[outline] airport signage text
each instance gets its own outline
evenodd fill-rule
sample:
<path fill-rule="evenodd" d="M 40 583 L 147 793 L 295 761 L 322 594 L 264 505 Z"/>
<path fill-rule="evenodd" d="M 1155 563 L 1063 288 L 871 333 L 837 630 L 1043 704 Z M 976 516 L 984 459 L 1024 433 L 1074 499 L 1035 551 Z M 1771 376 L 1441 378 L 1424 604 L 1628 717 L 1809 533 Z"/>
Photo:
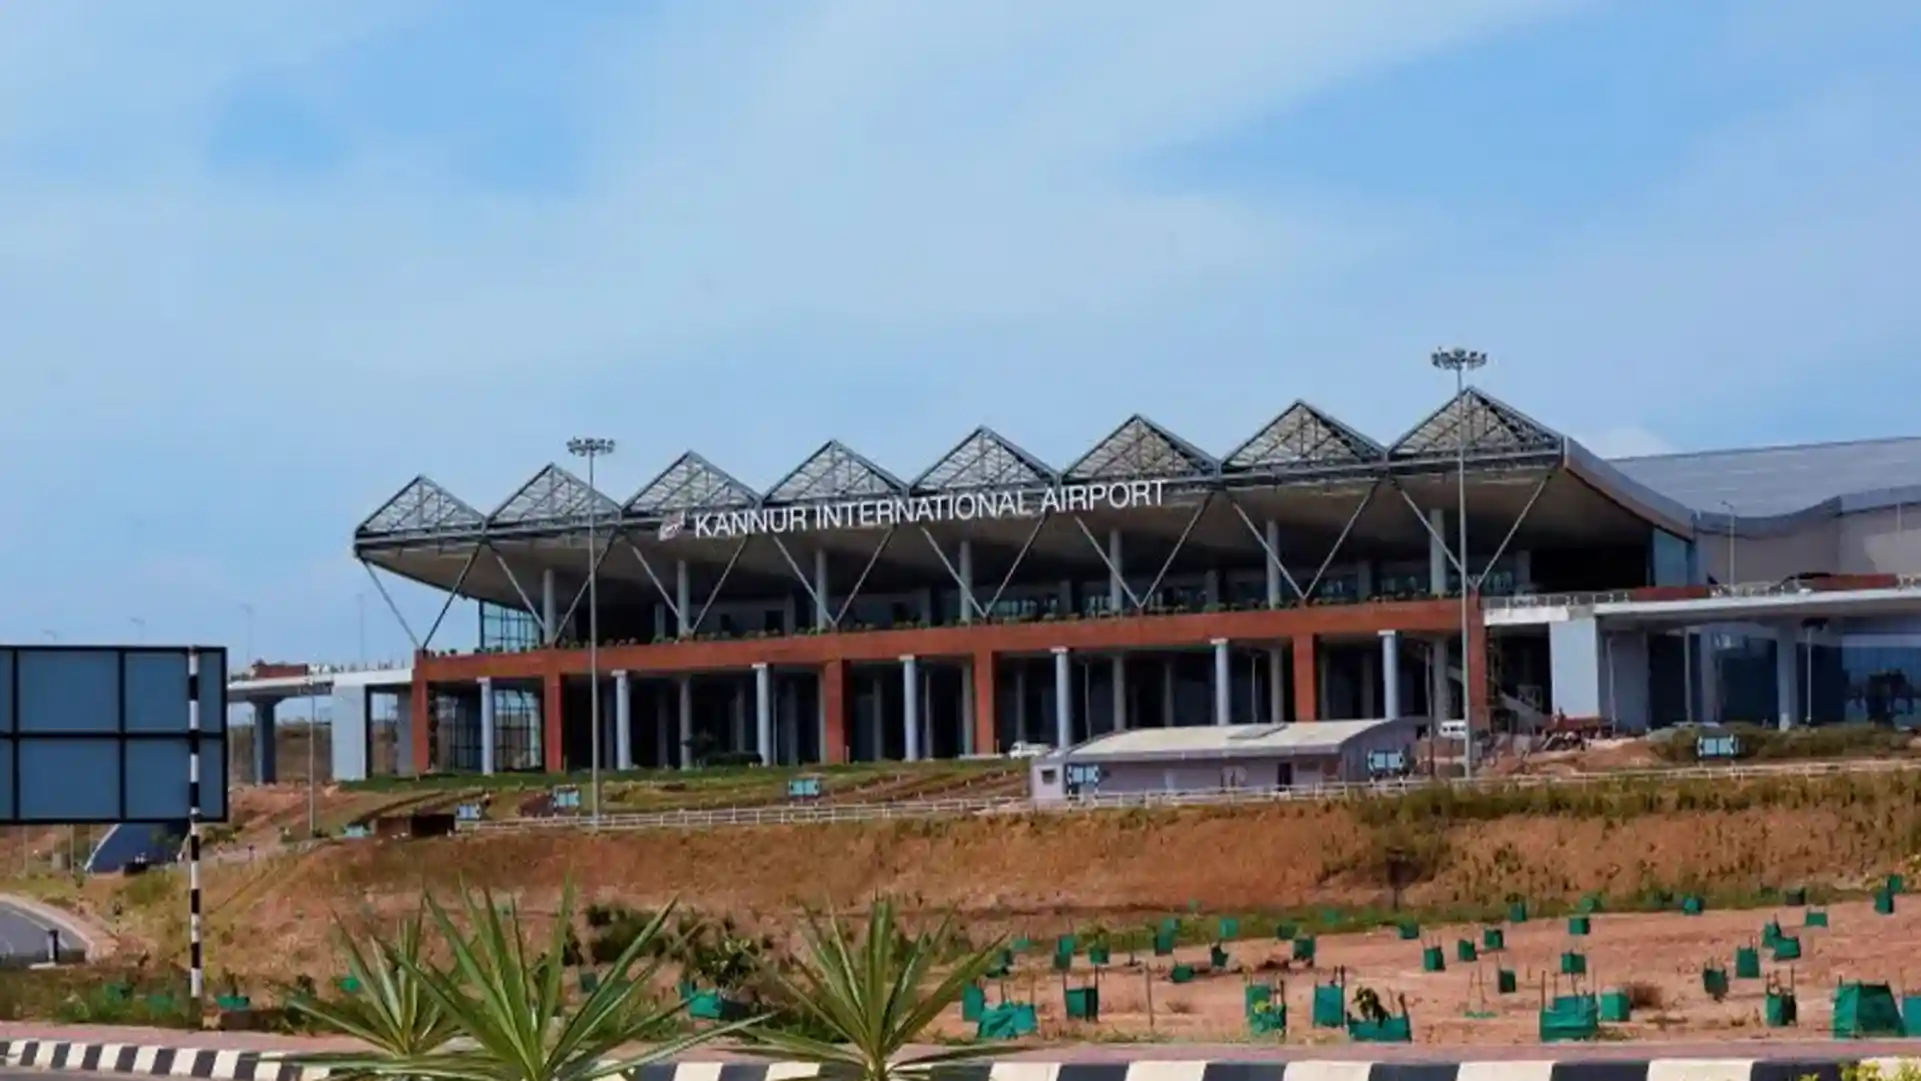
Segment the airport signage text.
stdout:
<path fill-rule="evenodd" d="M 813 504 L 678 514 L 661 523 L 658 536 L 664 540 L 684 535 L 700 538 L 735 538 L 758 535 L 776 535 L 822 530 L 885 528 L 899 526 L 1031 517 L 1048 514 L 1161 506 L 1166 482 L 1162 480 L 1078 483 L 1026 490 L 870 498 Z"/>

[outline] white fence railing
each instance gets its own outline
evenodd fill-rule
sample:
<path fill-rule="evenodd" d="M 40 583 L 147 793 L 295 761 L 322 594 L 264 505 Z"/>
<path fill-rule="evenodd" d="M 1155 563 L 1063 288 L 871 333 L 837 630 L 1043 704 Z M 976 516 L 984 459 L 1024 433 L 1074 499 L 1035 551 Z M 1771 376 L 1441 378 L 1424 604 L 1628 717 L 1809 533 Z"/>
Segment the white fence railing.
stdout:
<path fill-rule="evenodd" d="M 1399 796 L 1438 785 L 1482 789 L 1578 786 L 1700 780 L 1751 780 L 1775 777 L 1814 777 L 1921 770 L 1921 758 L 1686 767 L 1558 775 L 1514 775 L 1450 781 L 1411 779 L 1260 789 L 1095 794 L 1057 802 L 1037 803 L 1029 799 L 1008 797 L 817 805 L 798 804 L 602 814 L 599 827 L 608 830 L 689 829 L 901 820 L 999 814 L 1066 813 L 1137 808 L 1227 805 L 1328 800 L 1359 796 Z M 592 822 L 585 814 L 462 823 L 462 833 L 491 833 L 590 828 Z"/>
<path fill-rule="evenodd" d="M 1548 607 L 1590 607 L 1602 604 L 1627 603 L 1647 598 L 1636 597 L 1646 589 L 1623 589 L 1607 591 L 1541 594 L 1530 593 L 1504 597 L 1486 596 L 1482 601 L 1484 608 L 1491 610 L 1521 610 Z M 1777 582 L 1739 583 L 1706 587 L 1706 600 L 1795 596 L 1847 592 L 1820 589 L 1817 583 L 1788 581 Z M 1893 587 L 1880 587 L 1906 591 L 1921 589 L 1921 575 L 1899 575 Z"/>

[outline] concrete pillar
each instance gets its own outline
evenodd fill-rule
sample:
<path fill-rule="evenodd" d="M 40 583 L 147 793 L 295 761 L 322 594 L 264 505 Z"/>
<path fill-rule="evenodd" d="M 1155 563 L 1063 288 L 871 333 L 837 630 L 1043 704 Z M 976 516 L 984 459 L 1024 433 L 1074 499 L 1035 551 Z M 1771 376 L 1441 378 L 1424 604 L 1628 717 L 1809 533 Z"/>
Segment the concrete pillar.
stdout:
<path fill-rule="evenodd" d="M 1800 637 L 1798 625 L 1784 624 L 1776 628 L 1776 682 L 1778 727 L 1784 731 L 1793 728 L 1803 713 L 1800 706 L 1802 665 L 1799 656 Z"/>
<path fill-rule="evenodd" d="M 975 616 L 974 607 L 975 602 L 973 590 L 973 551 L 970 540 L 962 539 L 959 545 L 956 569 L 960 596 L 959 613 L 959 623 L 966 624 L 973 622 Z"/>
<path fill-rule="evenodd" d="M 1320 694 L 1318 688 L 1319 681 L 1316 657 L 1319 652 L 1315 638 L 1312 634 L 1298 634 L 1291 640 L 1294 702 L 1294 717 L 1297 722 L 1319 719 Z"/>
<path fill-rule="evenodd" d="M 784 600 L 782 608 L 782 621 L 783 633 L 791 635 L 797 632 L 798 626 L 798 607 L 795 597 L 790 593 Z"/>
<path fill-rule="evenodd" d="M 559 638 L 561 629 L 558 625 L 560 615 L 555 571 L 550 567 L 542 571 L 540 590 L 540 601 L 542 616 L 542 625 L 546 630 L 546 644 L 551 644 Z"/>
<path fill-rule="evenodd" d="M 1014 683 L 1015 697 L 1015 726 L 1016 740 L 1020 742 L 1034 742 L 1029 726 L 1028 692 L 1027 679 L 1027 662 L 1025 658 L 1020 658 L 1015 661 Z"/>
<path fill-rule="evenodd" d="M 677 729 L 680 748 L 678 752 L 681 770 L 694 769 L 696 764 L 692 746 L 694 738 L 694 706 L 693 691 L 690 677 L 683 675 L 677 679 L 678 711 Z"/>
<path fill-rule="evenodd" d="M 1055 745 L 1057 749 L 1064 749 L 1072 745 L 1072 721 L 1073 713 L 1070 651 L 1065 647 L 1054 647 L 1052 651 L 1054 667 L 1055 717 Z"/>
<path fill-rule="evenodd" d="M 634 769 L 634 759 L 632 739 L 631 682 L 628 670 L 618 670 L 614 672 L 615 768 L 622 771 Z"/>
<path fill-rule="evenodd" d="M 1113 701 L 1112 730 L 1118 732 L 1127 730 L 1129 723 L 1127 667 L 1127 659 L 1125 654 L 1117 654 L 1111 660 L 1111 692 Z"/>
<path fill-rule="evenodd" d="M 1176 726 L 1176 689 L 1177 669 L 1176 662 L 1171 656 L 1163 660 L 1161 695 L 1162 727 L 1172 727 Z"/>
<path fill-rule="evenodd" d="M 1059 583 L 1059 601 L 1060 613 L 1064 619 L 1077 613 L 1074 601 L 1074 589 L 1072 580 L 1064 580 Z"/>
<path fill-rule="evenodd" d="M 1268 723 L 1283 723 L 1285 716 L 1285 675 L 1286 653 L 1281 647 L 1271 647 L 1266 651 L 1267 713 Z"/>
<path fill-rule="evenodd" d="M 975 692 L 975 665 L 977 661 L 965 662 L 961 675 L 960 736 L 961 755 L 965 757 L 981 753 L 976 736 L 979 723 L 976 713 L 978 698 Z"/>
<path fill-rule="evenodd" d="M 1268 607 L 1274 608 L 1280 607 L 1284 599 L 1284 579 L 1279 562 L 1280 540 L 1278 523 L 1271 519 L 1264 522 L 1264 535 L 1267 553 L 1265 561 L 1266 578 L 1265 585 L 1265 597 Z"/>
<path fill-rule="evenodd" d="M 912 655 L 902 655 L 900 659 L 902 671 L 904 736 L 905 760 L 911 762 L 918 761 L 922 756 L 922 720 L 920 715 L 921 689 L 920 674 L 916 658 Z"/>
<path fill-rule="evenodd" d="M 1334 712 L 1331 708 L 1333 684 L 1330 652 L 1324 649 L 1317 650 L 1315 662 L 1317 675 L 1316 682 L 1318 693 L 1316 717 L 1320 719 L 1334 719 Z"/>
<path fill-rule="evenodd" d="M 756 741 L 755 747 L 763 766 L 772 766 L 775 762 L 771 671 L 766 661 L 754 664 L 755 694 Z"/>
<path fill-rule="evenodd" d="M 692 610 L 691 584 L 689 567 L 683 559 L 675 562 L 676 636 L 684 638 L 693 633 L 692 622 L 695 614 Z"/>
<path fill-rule="evenodd" d="M 1231 723 L 1231 686 L 1230 641 L 1224 637 L 1210 640 L 1213 650 L 1213 720 L 1216 725 L 1227 725 Z"/>
<path fill-rule="evenodd" d="M 814 625 L 817 630 L 827 630 L 832 624 L 832 615 L 829 605 L 830 585 L 827 553 L 822 549 L 816 549 L 814 553 Z"/>
<path fill-rule="evenodd" d="M 277 727 L 276 720 L 278 699 L 258 699 L 253 702 L 253 714 L 254 728 L 253 737 L 254 779 L 257 784 L 277 783 Z M 309 739 L 313 735 L 310 727 Z"/>
<path fill-rule="evenodd" d="M 1126 592 L 1123 572 L 1124 562 L 1124 551 L 1122 535 L 1118 529 L 1111 529 L 1108 534 L 1107 557 L 1109 567 L 1108 604 L 1110 612 L 1118 613 L 1126 609 Z"/>
<path fill-rule="evenodd" d="M 1222 584 L 1220 572 L 1216 569 L 1210 569 L 1203 573 L 1203 596 L 1205 607 L 1218 607 L 1222 605 Z"/>
<path fill-rule="evenodd" d="M 1383 696 L 1381 716 L 1389 720 L 1398 720 L 1401 716 L 1399 646 L 1399 633 L 1393 629 L 1380 631 Z"/>
<path fill-rule="evenodd" d="M 1430 687 L 1430 719 L 1437 724 L 1454 716 L 1453 696 L 1449 672 L 1449 645 L 1447 639 L 1431 639 L 1429 645 L 1430 663 L 1429 667 Z"/>
<path fill-rule="evenodd" d="M 1445 509 L 1435 508 L 1428 512 L 1428 520 L 1432 531 L 1429 537 L 1429 560 L 1431 593 L 1435 596 L 1444 596 L 1447 592 L 1450 564 L 1448 552 L 1444 539 L 1447 535 L 1447 523 Z"/>
<path fill-rule="evenodd" d="M 492 678 L 483 676 L 479 681 L 479 720 L 480 772 L 484 775 L 493 775 L 496 771 L 497 734 L 496 729 L 496 700 Z"/>

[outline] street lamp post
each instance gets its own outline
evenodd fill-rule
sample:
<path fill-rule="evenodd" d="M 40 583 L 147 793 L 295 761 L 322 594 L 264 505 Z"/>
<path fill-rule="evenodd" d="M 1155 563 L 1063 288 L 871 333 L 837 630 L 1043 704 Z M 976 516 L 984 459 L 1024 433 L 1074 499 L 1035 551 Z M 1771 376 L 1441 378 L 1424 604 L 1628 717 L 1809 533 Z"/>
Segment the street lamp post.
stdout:
<path fill-rule="evenodd" d="M 598 663 L 598 610 L 597 589 L 598 553 L 597 530 L 597 504 L 591 499 L 588 504 L 588 642 L 590 683 L 590 778 L 592 827 L 598 830 L 601 820 L 601 692 Z M 615 443 L 612 439 L 593 437 L 578 437 L 567 441 L 569 454 L 586 459 L 587 487 L 595 493 L 595 465 L 597 457 L 614 453 Z"/>
<path fill-rule="evenodd" d="M 1488 360 L 1487 353 L 1461 348 L 1435 350 L 1430 359 L 1435 368 L 1454 373 L 1456 379 L 1457 425 L 1457 540 L 1459 557 L 1460 589 L 1459 628 L 1461 647 L 1462 714 L 1467 731 L 1464 747 L 1464 776 L 1473 777 L 1476 735 L 1472 722 L 1470 675 L 1470 611 L 1469 593 L 1471 588 L 1467 547 L 1466 463 L 1468 433 L 1465 405 L 1461 400 L 1466 388 L 1466 374 L 1486 366 Z"/>

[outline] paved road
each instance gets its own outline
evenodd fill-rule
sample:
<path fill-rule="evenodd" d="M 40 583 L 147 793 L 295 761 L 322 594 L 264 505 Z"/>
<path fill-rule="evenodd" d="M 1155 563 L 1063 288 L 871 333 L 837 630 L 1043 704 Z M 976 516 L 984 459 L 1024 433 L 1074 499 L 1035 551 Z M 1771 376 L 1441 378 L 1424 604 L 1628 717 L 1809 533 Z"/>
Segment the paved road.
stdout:
<path fill-rule="evenodd" d="M 46 961 L 49 944 L 48 931 L 53 925 L 41 916 L 0 898 L 0 959 L 25 959 L 35 961 Z M 67 931 L 62 930 L 62 950 L 83 948 L 84 944 Z"/>

